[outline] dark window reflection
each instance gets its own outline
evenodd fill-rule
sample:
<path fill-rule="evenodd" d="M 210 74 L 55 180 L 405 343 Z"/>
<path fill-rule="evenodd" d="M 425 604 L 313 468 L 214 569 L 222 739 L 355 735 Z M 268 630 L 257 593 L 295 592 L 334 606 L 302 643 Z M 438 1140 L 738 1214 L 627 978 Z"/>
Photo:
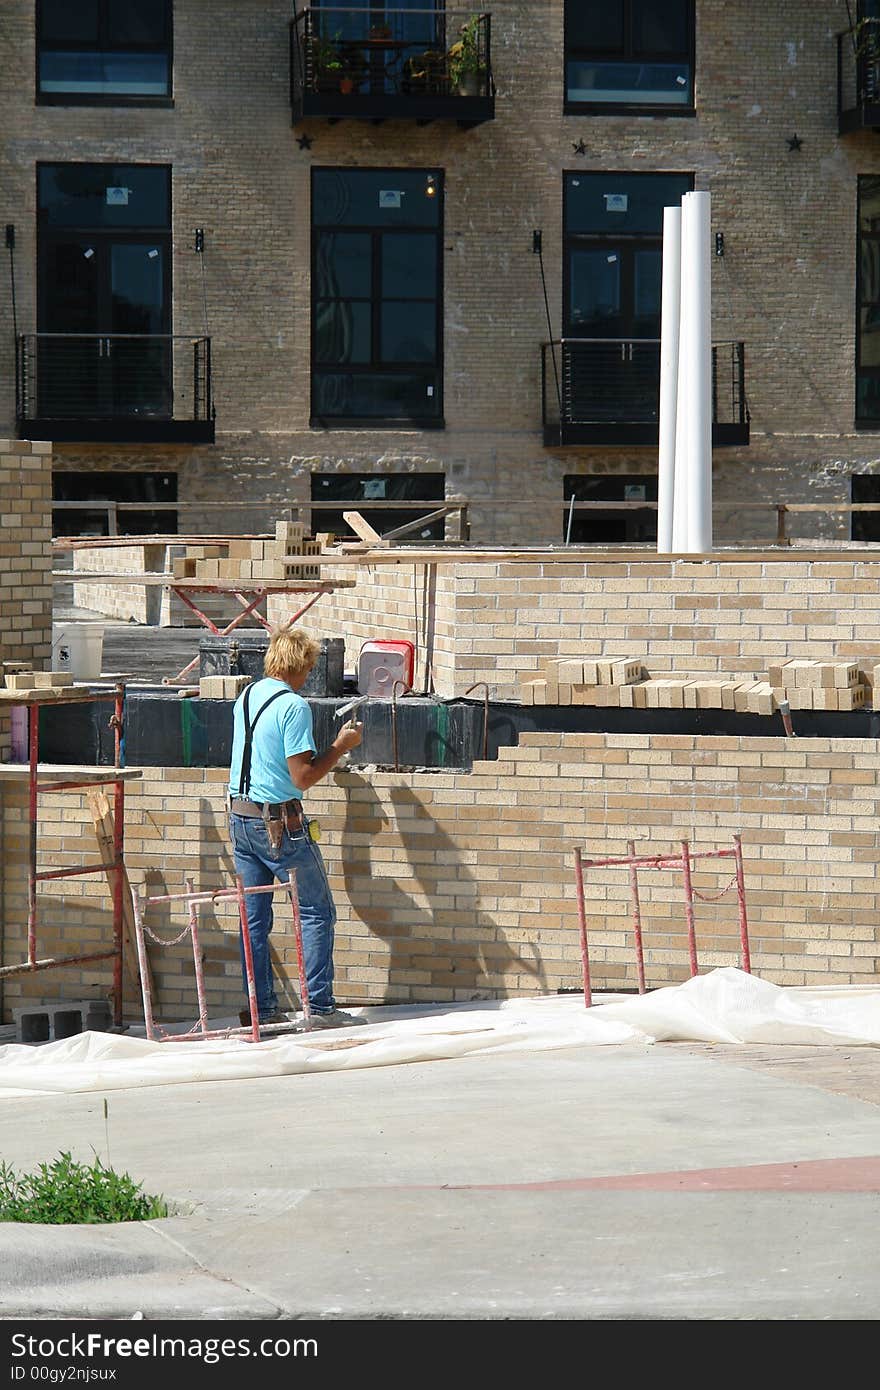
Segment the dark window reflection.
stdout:
<path fill-rule="evenodd" d="M 116 99 L 131 102 L 170 97 L 171 67 L 171 0 L 39 0 L 37 11 L 37 59 L 39 96 L 48 101 L 85 104 Z"/>
<path fill-rule="evenodd" d="M 565 16 L 566 99 L 568 103 L 607 107 L 635 105 L 692 109 L 694 100 L 693 85 L 694 0 L 590 0 L 566 0 Z"/>
<path fill-rule="evenodd" d="M 440 208 L 442 204 L 442 176 L 435 170 L 316 170 L 313 176 L 313 415 L 320 420 L 409 420 L 430 422 L 441 418 Z M 333 369 L 344 365 L 352 369 L 348 374 Z"/>

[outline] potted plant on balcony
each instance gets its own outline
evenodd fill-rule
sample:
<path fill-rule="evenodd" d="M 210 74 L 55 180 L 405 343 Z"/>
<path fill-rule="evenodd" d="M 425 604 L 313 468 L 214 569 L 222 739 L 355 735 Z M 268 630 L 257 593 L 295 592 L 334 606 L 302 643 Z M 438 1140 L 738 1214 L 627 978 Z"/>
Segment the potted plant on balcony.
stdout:
<path fill-rule="evenodd" d="M 403 85 L 406 92 L 414 95 L 443 93 L 448 83 L 447 55 L 442 50 L 430 49 L 421 53 L 413 55 L 406 59 L 403 69 Z"/>
<path fill-rule="evenodd" d="M 486 73 L 480 56 L 480 16 L 475 14 L 459 29 L 460 38 L 450 48 L 448 52 L 449 77 L 451 86 L 459 95 L 468 96 L 478 95 L 485 81 Z"/>
<path fill-rule="evenodd" d="M 347 74 L 347 65 L 338 43 L 339 33 L 330 39 L 318 34 L 310 35 L 307 41 L 313 84 L 317 91 L 342 89 L 342 82 Z"/>

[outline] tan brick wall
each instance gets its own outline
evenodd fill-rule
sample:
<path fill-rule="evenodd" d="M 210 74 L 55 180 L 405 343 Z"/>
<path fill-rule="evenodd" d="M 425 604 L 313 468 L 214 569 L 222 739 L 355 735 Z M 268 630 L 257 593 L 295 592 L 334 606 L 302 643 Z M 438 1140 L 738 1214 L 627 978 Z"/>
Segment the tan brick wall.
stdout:
<path fill-rule="evenodd" d="M 668 561 L 624 557 L 578 563 L 564 560 L 438 564 L 436 584 L 434 686 L 440 696 L 461 695 L 472 682 L 488 681 L 493 697 L 517 698 L 519 679 L 535 676 L 547 658 L 570 656 L 641 656 L 652 675 L 671 673 L 764 674 L 772 661 L 798 658 L 859 661 L 868 673 L 880 659 L 880 562 L 867 553 L 842 552 L 827 560 L 798 558 L 793 550 L 789 559 L 777 553 L 751 560 Z M 328 565 L 325 577 L 357 575 L 357 588 L 323 597 L 305 621 L 323 635 L 345 635 L 347 660 L 354 661 L 363 637 L 403 637 L 416 642 L 423 664 L 427 629 L 422 603 L 425 565 L 374 565 L 368 569 Z"/>
<path fill-rule="evenodd" d="M 166 626 L 200 627 L 202 621 L 178 596 L 160 585 L 128 584 L 116 581 L 105 584 L 90 581 L 86 583 L 73 583 L 73 603 L 80 607 L 119 620 Z M 185 556 L 187 547 L 180 545 L 126 545 L 82 547 L 73 552 L 73 572 L 115 575 L 141 575 L 153 572 L 170 573 L 173 558 Z M 209 591 L 190 595 L 200 611 L 222 628 L 242 610 L 234 595 L 212 595 Z M 248 616 L 239 626 L 254 627 L 256 619 Z"/>
<path fill-rule="evenodd" d="M 51 653 L 52 580 L 49 540 L 51 536 L 51 445 L 47 443 L 0 440 L 0 661 L 24 661 L 38 669 L 49 668 Z M 0 759 L 7 758 L 9 749 L 9 716 L 0 710 Z"/>
<path fill-rule="evenodd" d="M 713 198 L 713 228 L 725 232 L 726 256 L 713 262 L 714 336 L 745 340 L 753 444 L 714 454 L 718 540 L 772 539 L 774 520 L 738 509 L 742 500 L 848 502 L 850 474 L 880 467 L 876 433 L 853 429 L 856 178 L 880 171 L 880 144 L 872 133 L 836 135 L 836 32 L 848 25 L 845 0 L 757 5 L 750 0 L 697 0 L 696 117 L 566 116 L 562 109 L 563 0 L 544 0 L 537 25 L 531 0 L 496 0 L 491 9 L 497 119 L 467 132 L 450 123 L 308 122 L 311 150 L 298 149 L 288 107 L 287 0 L 178 0 L 174 7 L 175 109 L 41 107 L 33 105 L 33 0 L 5 0 L 0 48 L 0 124 L 10 134 L 0 155 L 0 186 L 7 218 L 16 224 L 19 327 L 35 328 L 35 163 L 39 160 L 166 162 L 173 164 L 175 332 L 203 330 L 202 267 L 214 354 L 218 425 L 216 448 L 59 446 L 57 468 L 178 468 L 181 499 L 307 501 L 312 470 L 444 471 L 448 488 L 472 496 L 474 539 L 513 542 L 563 539 L 565 473 L 653 473 L 654 448 L 547 449 L 541 440 L 539 348 L 547 333 L 538 261 L 531 251 L 531 230 L 542 228 L 553 333 L 561 323 L 561 174 L 573 170 L 688 171 Z M 443 169 L 445 173 L 445 431 L 309 430 L 309 176 L 312 165 Z M 823 514 L 796 522 L 801 534 L 847 535 L 847 523 Z M 12 378 L 10 298 L 0 289 L 7 373 Z M 192 252 L 194 227 L 206 229 L 204 262 Z M 0 431 L 11 428 L 12 391 L 0 407 Z M 790 153 L 785 140 L 797 129 L 804 147 Z"/>
<path fill-rule="evenodd" d="M 78 584 L 73 582 L 73 601 L 75 605 L 116 619 L 155 624 L 158 620 L 162 596 L 162 587 L 91 582 Z M 166 567 L 166 547 L 154 545 L 132 545 L 115 547 L 90 547 L 76 550 L 73 555 L 73 571 L 94 574 L 143 574 L 149 571 L 163 571 Z"/>
<path fill-rule="evenodd" d="M 683 837 L 697 850 L 732 848 L 732 834 L 742 833 L 753 970 L 778 984 L 848 984 L 874 981 L 880 959 L 876 874 L 880 837 L 880 755 L 875 741 L 537 733 L 469 774 L 338 773 L 308 796 L 324 830 L 323 846 L 339 911 L 336 952 L 338 999 L 349 1002 L 465 1000 L 577 988 L 582 980 L 572 851 L 596 859 L 625 853 L 628 839 L 650 854 L 676 852 Z M 229 882 L 233 867 L 226 841 L 223 770 L 149 769 L 127 792 L 127 864 L 132 881 L 154 895 L 180 891 L 188 874 L 203 889 Z M 635 986 L 629 895 L 625 869 L 585 870 L 593 984 L 598 989 Z M 648 984 L 657 986 L 686 979 L 688 955 L 680 874 L 644 870 L 640 886 Z M 109 940 L 109 894 L 102 880 L 68 880 L 64 911 L 54 891 L 42 899 L 39 956 Z M 7 964 L 24 956 L 26 822 L 24 785 L 2 787 L 4 858 L 3 915 Z M 75 866 L 94 853 L 90 820 L 76 793 L 46 795 L 41 822 L 41 850 L 54 867 Z M 202 936 L 210 1004 L 215 1013 L 239 1007 L 240 989 L 234 920 L 226 910 L 203 918 Z M 738 963 L 736 899 L 732 889 L 716 901 L 695 904 L 700 969 Z M 151 951 L 162 1017 L 194 1017 L 192 956 L 180 945 Z M 4 1009 L 28 998 L 82 997 L 105 991 L 108 974 L 71 969 L 6 980 Z M 707 898 L 731 883 L 731 860 L 695 870 L 694 887 Z M 167 937 L 181 929 L 181 920 L 154 908 L 147 922 Z M 275 939 L 293 976 L 292 937 L 284 930 Z"/>
<path fill-rule="evenodd" d="M 418 693 L 432 688 L 441 693 L 453 693 L 456 655 L 461 637 L 455 630 L 456 596 L 460 576 L 449 566 L 436 567 L 437 574 L 426 573 L 431 567 L 418 565 L 359 567 L 321 566 L 321 580 L 356 579 L 355 588 L 342 588 L 322 597 L 301 622 L 320 637 L 342 637 L 345 642 L 345 668 L 356 672 L 362 644 L 375 639 L 412 641 L 415 649 L 415 669 L 413 687 Z M 268 615 L 272 622 L 279 622 L 304 600 L 281 599 L 276 596 L 269 599 Z"/>

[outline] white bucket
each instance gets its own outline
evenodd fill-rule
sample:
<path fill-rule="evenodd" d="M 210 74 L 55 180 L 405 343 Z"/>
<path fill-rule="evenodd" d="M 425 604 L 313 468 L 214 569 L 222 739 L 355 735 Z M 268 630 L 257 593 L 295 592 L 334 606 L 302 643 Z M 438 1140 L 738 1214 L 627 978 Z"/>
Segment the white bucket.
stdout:
<path fill-rule="evenodd" d="M 51 671 L 68 673 L 78 680 L 88 680 L 100 678 L 102 665 L 104 625 L 82 622 L 67 624 L 53 624 Z"/>

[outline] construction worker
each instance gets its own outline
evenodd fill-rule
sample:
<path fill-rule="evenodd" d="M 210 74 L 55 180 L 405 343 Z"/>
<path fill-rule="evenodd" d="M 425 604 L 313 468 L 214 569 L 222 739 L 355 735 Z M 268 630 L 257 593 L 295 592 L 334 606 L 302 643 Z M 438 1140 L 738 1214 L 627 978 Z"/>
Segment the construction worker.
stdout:
<path fill-rule="evenodd" d="M 343 754 L 361 744 L 363 724 L 352 720 L 342 726 L 332 744 L 319 755 L 315 748 L 311 710 L 307 701 L 296 693 L 305 682 L 320 653 L 320 644 L 300 628 L 286 628 L 273 632 L 264 659 L 264 678 L 251 683 L 235 701 L 230 781 L 230 832 L 236 869 L 246 888 L 288 881 L 290 869 L 295 870 L 302 925 L 305 969 L 313 1026 L 326 1028 L 360 1024 L 366 1020 L 337 1010 L 333 994 L 333 949 L 336 912 L 323 861 L 300 796 L 327 775 Z M 288 1017 L 279 1010 L 269 949 L 273 893 L 247 894 L 247 915 L 260 1024 L 287 1023 Z M 243 1027 L 251 1023 L 248 1007 L 239 1013 Z M 247 989 L 242 943 L 242 971 Z"/>

